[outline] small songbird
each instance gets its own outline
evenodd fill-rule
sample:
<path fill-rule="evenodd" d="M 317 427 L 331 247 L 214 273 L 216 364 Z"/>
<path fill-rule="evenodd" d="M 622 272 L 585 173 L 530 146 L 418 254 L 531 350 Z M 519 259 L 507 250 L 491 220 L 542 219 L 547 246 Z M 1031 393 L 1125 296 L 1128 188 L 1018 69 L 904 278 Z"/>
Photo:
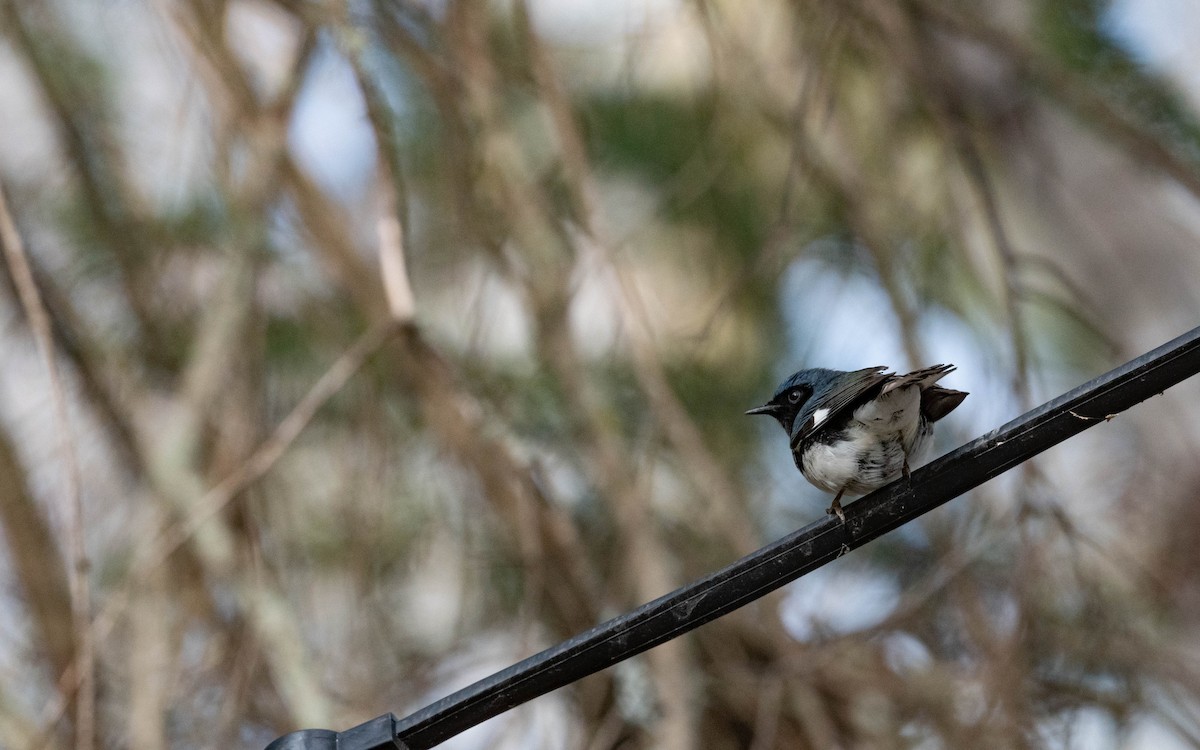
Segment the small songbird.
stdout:
<path fill-rule="evenodd" d="M 931 442 L 933 424 L 954 410 L 968 394 L 936 385 L 937 381 L 955 369 L 954 365 L 936 365 L 904 375 L 886 372 L 882 366 L 849 372 L 819 368 L 800 370 L 783 382 L 769 402 L 745 413 L 774 416 L 788 434 L 795 464 L 808 481 L 820 489 L 837 494 L 827 512 L 845 520 L 840 501 L 844 493 L 861 494 L 877 489 L 902 475 L 908 477 L 911 464 L 917 463 Z"/>

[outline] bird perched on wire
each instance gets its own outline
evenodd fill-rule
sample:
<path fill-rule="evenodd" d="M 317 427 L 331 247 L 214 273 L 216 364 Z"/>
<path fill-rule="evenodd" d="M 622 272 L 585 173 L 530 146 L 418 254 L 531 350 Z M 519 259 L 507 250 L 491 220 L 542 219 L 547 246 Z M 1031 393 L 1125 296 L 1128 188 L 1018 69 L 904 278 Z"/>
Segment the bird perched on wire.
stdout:
<path fill-rule="evenodd" d="M 937 382 L 956 368 L 952 365 L 937 365 L 902 375 L 888 372 L 881 366 L 849 372 L 819 368 L 800 370 L 782 383 L 770 401 L 745 413 L 772 415 L 787 431 L 795 464 L 808 481 L 820 489 L 837 494 L 827 512 L 845 520 L 840 501 L 844 493 L 861 494 L 878 488 L 902 476 L 908 477 L 911 464 L 918 462 L 931 441 L 933 424 L 955 409 L 968 393 L 937 386 Z"/>

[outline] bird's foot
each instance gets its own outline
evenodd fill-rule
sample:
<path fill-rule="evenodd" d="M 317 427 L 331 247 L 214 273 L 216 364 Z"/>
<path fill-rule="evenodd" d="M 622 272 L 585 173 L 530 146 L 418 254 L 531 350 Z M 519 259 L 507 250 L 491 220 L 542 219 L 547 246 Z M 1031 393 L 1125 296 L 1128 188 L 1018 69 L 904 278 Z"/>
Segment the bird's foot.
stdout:
<path fill-rule="evenodd" d="M 902 466 L 902 474 L 905 479 L 911 479 L 911 470 L 906 456 Z"/>
<path fill-rule="evenodd" d="M 843 524 L 847 521 L 840 502 L 844 490 L 837 493 L 831 505 L 826 512 L 829 515 L 835 515 L 840 519 Z"/>

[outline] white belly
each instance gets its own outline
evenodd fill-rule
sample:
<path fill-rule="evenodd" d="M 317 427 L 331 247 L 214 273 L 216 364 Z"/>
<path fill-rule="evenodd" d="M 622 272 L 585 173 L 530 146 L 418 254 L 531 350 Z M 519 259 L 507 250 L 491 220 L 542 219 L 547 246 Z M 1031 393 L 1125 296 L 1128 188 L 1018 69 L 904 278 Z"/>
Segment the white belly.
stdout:
<path fill-rule="evenodd" d="M 856 409 L 845 430 L 838 434 L 816 437 L 806 445 L 798 463 L 803 474 L 814 485 L 829 492 L 845 491 L 855 494 L 869 492 L 900 477 L 907 457 L 909 467 L 915 467 L 928 443 L 932 425 L 922 426 L 919 413 L 920 393 L 915 385 L 886 394 Z"/>

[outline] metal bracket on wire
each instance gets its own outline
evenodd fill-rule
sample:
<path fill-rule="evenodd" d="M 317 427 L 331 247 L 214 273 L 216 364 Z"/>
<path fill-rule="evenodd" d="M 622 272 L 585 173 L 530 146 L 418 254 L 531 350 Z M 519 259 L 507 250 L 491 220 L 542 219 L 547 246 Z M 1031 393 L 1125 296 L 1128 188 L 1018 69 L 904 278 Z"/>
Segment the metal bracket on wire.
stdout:
<path fill-rule="evenodd" d="M 829 515 L 703 578 L 489 676 L 399 720 L 390 713 L 339 734 L 325 729 L 295 732 L 274 741 L 266 750 L 424 750 L 525 702 L 597 672 L 687 632 L 755 600 L 943 504 L 1066 439 L 1096 425 L 1200 372 L 1200 327 L 1152 351 L 1074 389 L 916 471 L 844 507 L 846 522 Z"/>
<path fill-rule="evenodd" d="M 268 745 L 266 750 L 410 750 L 408 746 L 396 737 L 396 720 L 393 714 L 388 713 L 340 733 L 323 729 L 310 729 L 293 732 L 278 738 Z"/>

